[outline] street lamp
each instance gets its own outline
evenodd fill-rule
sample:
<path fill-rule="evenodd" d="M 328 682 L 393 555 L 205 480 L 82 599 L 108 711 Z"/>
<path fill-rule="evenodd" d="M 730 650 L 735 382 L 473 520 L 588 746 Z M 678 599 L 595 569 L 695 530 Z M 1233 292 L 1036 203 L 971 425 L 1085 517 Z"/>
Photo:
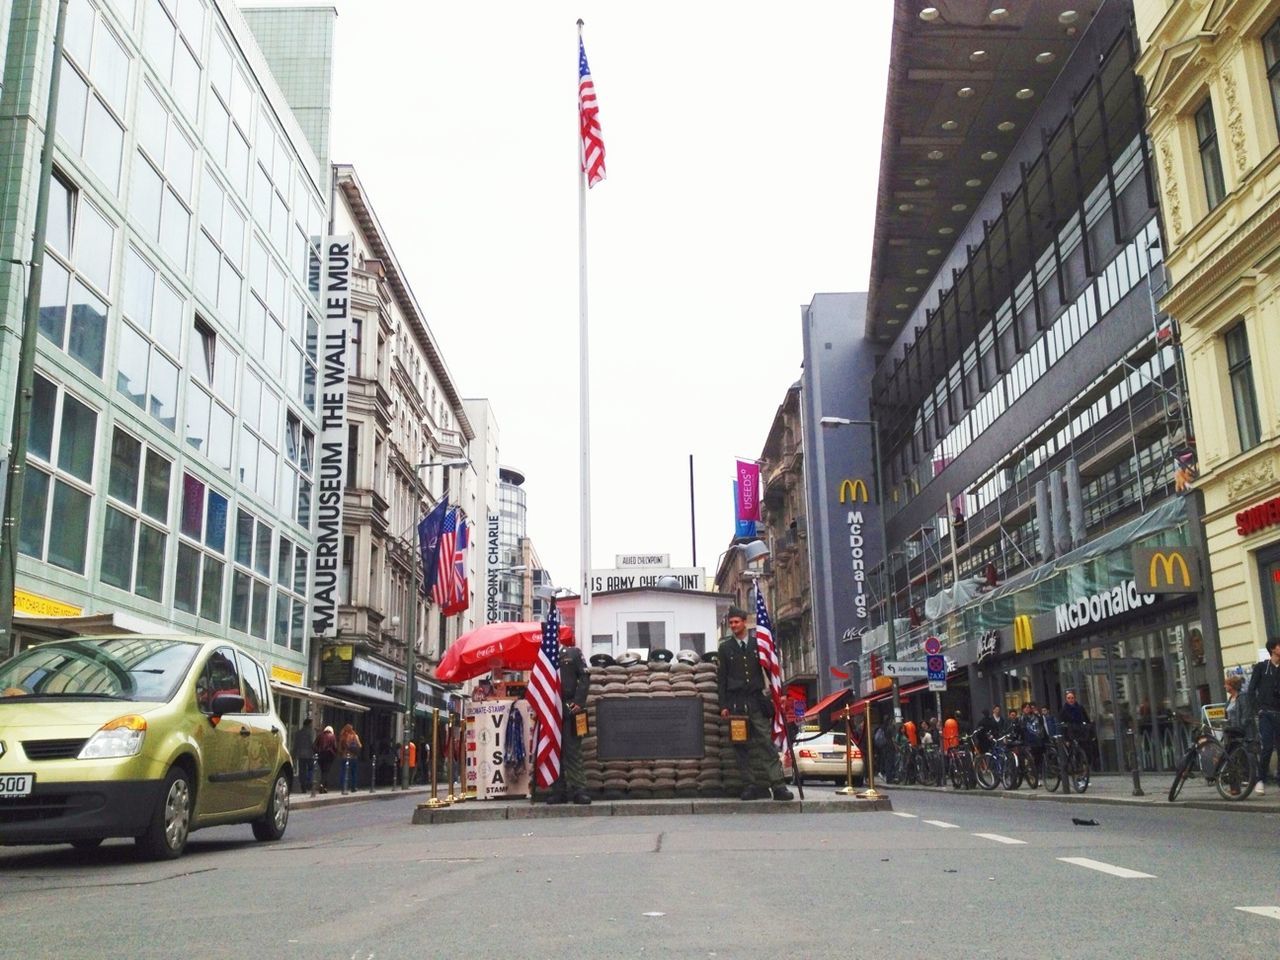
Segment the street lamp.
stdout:
<path fill-rule="evenodd" d="M 884 484 L 878 436 L 879 425 L 876 419 L 854 419 L 830 416 L 822 416 L 819 421 L 820 426 L 828 429 L 854 425 L 870 427 L 872 436 L 873 471 L 876 488 L 877 510 L 882 547 L 881 565 L 886 597 L 886 634 L 890 659 L 897 660 L 897 651 L 893 604 L 893 586 L 888 564 L 889 550 L 885 521 L 885 507 Z M 893 711 L 896 722 L 901 719 L 901 709 L 898 697 L 898 682 L 895 676 L 892 680 Z"/>
<path fill-rule="evenodd" d="M 412 593 L 409 604 L 406 634 L 406 682 L 403 750 L 402 755 L 405 761 L 401 766 L 402 787 L 407 790 L 411 784 L 412 771 L 407 763 L 409 743 L 412 739 L 415 711 L 417 635 L 416 611 L 422 586 L 420 578 L 423 574 L 421 562 L 420 547 L 415 538 L 415 551 L 419 552 L 418 561 L 411 565 L 414 572 Z M 470 459 L 463 457 L 423 462 L 414 465 L 414 475 L 416 480 L 421 470 L 437 466 L 447 468 L 470 465 Z M 412 529 L 416 532 L 417 526 L 415 522 Z"/>

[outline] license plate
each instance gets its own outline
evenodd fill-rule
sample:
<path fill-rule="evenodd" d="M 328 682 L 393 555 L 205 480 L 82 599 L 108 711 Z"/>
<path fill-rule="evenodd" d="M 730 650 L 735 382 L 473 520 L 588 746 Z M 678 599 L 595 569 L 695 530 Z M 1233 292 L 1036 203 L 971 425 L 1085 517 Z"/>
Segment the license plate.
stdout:
<path fill-rule="evenodd" d="M 24 797 L 31 794 L 35 779 L 35 774 L 11 774 L 7 775 L 0 775 L 0 798 L 9 798 Z"/>
<path fill-rule="evenodd" d="M 845 755 L 843 752 L 823 752 L 821 756 L 825 759 L 843 759 Z"/>

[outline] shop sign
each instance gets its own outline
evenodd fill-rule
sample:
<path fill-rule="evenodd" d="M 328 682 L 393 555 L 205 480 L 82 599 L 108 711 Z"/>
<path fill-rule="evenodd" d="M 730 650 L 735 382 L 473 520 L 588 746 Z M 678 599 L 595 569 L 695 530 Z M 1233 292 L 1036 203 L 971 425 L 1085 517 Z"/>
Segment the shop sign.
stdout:
<path fill-rule="evenodd" d="M 1139 590 L 1150 594 L 1194 593 L 1200 589 L 1200 564 L 1199 552 L 1194 547 L 1178 545 L 1169 547 L 1149 548 L 1133 547 L 1133 559 L 1136 583 Z"/>
<path fill-rule="evenodd" d="M 327 687 L 348 685 L 352 683 L 353 659 L 354 648 L 349 643 L 323 646 L 321 653 L 320 670 L 320 684 Z"/>
<path fill-rule="evenodd" d="M 854 584 L 853 596 L 855 616 L 861 620 L 868 618 L 867 596 L 865 588 L 864 523 L 862 510 L 849 510 L 847 514 L 852 577 Z M 844 499 L 844 490 L 842 485 L 840 497 L 842 503 Z M 865 483 L 863 487 L 865 501 Z"/>
<path fill-rule="evenodd" d="M 312 603 L 312 629 L 316 636 L 335 636 L 337 628 L 338 584 L 342 558 L 342 522 L 343 490 L 346 474 L 347 423 L 346 418 L 348 378 L 347 355 L 350 332 L 353 235 L 323 237 L 320 270 L 319 303 L 322 312 L 324 336 L 322 386 L 320 393 L 320 433 Z"/>
<path fill-rule="evenodd" d="M 1239 536 L 1248 536 L 1273 526 L 1280 526 L 1280 495 L 1262 503 L 1248 508 L 1236 514 L 1236 528 Z"/>
<path fill-rule="evenodd" d="M 623 568 L 592 570 L 590 577 L 592 593 L 657 586 L 660 579 L 673 576 L 679 583 L 680 589 L 699 591 L 705 590 L 705 572 L 703 568 L 646 567 L 641 570 Z"/>
<path fill-rule="evenodd" d="M 1000 639 L 1000 635 L 999 631 L 993 629 L 986 632 L 980 637 L 978 647 L 978 652 L 976 660 L 979 664 L 996 655 L 998 651 Z"/>
<path fill-rule="evenodd" d="M 272 680 L 284 682 L 299 686 L 303 686 L 303 672 L 272 663 L 270 670 L 270 676 Z"/>
<path fill-rule="evenodd" d="M 499 607 L 500 585 L 500 514 L 495 512 L 487 516 L 487 548 L 486 623 L 497 623 L 500 619 Z"/>
<path fill-rule="evenodd" d="M 1135 580 L 1129 580 L 1111 589 L 1083 598 L 1058 605 L 1054 612 L 1054 621 L 1058 634 L 1088 626 L 1154 604 L 1157 598 L 1154 593 L 1140 593 Z"/>
<path fill-rule="evenodd" d="M 623 555 L 615 555 L 615 566 L 619 568 L 646 567 L 670 567 L 670 554 L 625 554 Z"/>
<path fill-rule="evenodd" d="M 15 614 L 36 617 L 74 617 L 83 615 L 83 608 L 24 590 L 15 588 L 13 605 Z"/>
<path fill-rule="evenodd" d="M 482 799 L 523 796 L 529 795 L 532 760 L 535 750 L 533 741 L 534 723 L 530 706 L 526 700 L 494 700 L 471 704 L 468 714 L 469 753 L 474 743 L 474 761 L 469 763 L 468 778 L 470 782 L 473 773 L 478 797 Z M 519 768 L 508 766 L 505 761 L 510 714 L 513 709 L 521 713 L 526 762 Z"/>

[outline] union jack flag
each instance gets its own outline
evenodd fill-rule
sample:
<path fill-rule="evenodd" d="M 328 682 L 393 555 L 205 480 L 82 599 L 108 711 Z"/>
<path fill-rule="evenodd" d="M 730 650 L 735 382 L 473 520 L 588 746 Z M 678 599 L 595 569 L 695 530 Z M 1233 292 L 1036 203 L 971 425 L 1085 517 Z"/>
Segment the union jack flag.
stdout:
<path fill-rule="evenodd" d="M 456 589 L 454 567 L 458 513 L 457 509 L 452 509 L 445 516 L 440 533 L 437 557 L 437 577 L 432 589 L 432 600 L 438 606 L 443 608 L 453 597 Z"/>
<path fill-rule="evenodd" d="M 457 525 L 456 541 L 453 559 L 454 594 L 448 603 L 442 607 L 442 612 L 448 617 L 465 611 L 469 606 L 469 589 L 467 565 L 467 553 L 472 525 L 464 520 Z"/>
<path fill-rule="evenodd" d="M 786 748 L 787 742 L 784 716 L 785 712 L 782 699 L 782 681 L 779 655 L 774 640 L 764 595 L 756 584 L 756 622 L 755 633 L 758 655 L 762 670 L 769 684 L 769 690 L 774 707 L 774 713 L 772 727 L 772 739 L 777 749 L 781 751 Z"/>
<path fill-rule="evenodd" d="M 599 110 L 593 83 L 584 47 L 580 36 L 579 43 L 579 96 L 580 130 L 582 140 L 581 163 L 590 188 L 605 179 L 605 152 L 598 115 Z"/>
<path fill-rule="evenodd" d="M 559 777 L 561 764 L 563 708 L 560 679 L 559 613 L 554 606 L 543 624 L 541 645 L 531 672 L 526 694 L 538 722 L 535 765 L 536 783 L 539 788 L 550 788 Z"/>

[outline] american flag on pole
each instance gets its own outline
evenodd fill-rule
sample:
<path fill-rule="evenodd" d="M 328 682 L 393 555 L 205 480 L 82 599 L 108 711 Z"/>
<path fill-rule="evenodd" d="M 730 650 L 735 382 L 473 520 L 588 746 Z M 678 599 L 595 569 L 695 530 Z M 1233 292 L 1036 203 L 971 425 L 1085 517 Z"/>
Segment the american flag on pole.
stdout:
<path fill-rule="evenodd" d="M 580 130 L 582 142 L 582 169 L 586 177 L 588 188 L 605 179 L 605 152 L 598 115 L 599 111 L 590 70 L 582 41 L 579 36 L 579 98 Z"/>
<path fill-rule="evenodd" d="M 563 709 L 560 680 L 559 614 L 554 605 L 550 614 L 543 623 L 541 645 L 532 669 L 526 694 L 538 722 L 535 765 L 537 787 L 546 789 L 552 786 L 560 775 Z"/>
<path fill-rule="evenodd" d="M 456 535 L 458 511 L 454 509 L 448 512 L 441 527 L 437 557 L 437 577 L 432 589 L 432 600 L 438 607 L 443 607 L 452 600 L 456 589 L 455 584 L 454 561 L 456 546 Z"/>
<path fill-rule="evenodd" d="M 464 611 L 469 607 L 469 589 L 467 563 L 467 554 L 472 524 L 464 520 L 457 524 L 455 547 L 453 555 L 453 594 L 449 601 L 442 607 L 442 612 L 448 617 Z"/>
<path fill-rule="evenodd" d="M 755 632 L 758 656 L 763 672 L 769 683 L 769 690 L 774 707 L 774 714 L 772 728 L 772 738 L 778 750 L 786 749 L 787 743 L 782 696 L 782 684 L 780 660 L 772 632 L 771 625 L 764 597 L 757 582 L 756 589 L 756 623 Z"/>

